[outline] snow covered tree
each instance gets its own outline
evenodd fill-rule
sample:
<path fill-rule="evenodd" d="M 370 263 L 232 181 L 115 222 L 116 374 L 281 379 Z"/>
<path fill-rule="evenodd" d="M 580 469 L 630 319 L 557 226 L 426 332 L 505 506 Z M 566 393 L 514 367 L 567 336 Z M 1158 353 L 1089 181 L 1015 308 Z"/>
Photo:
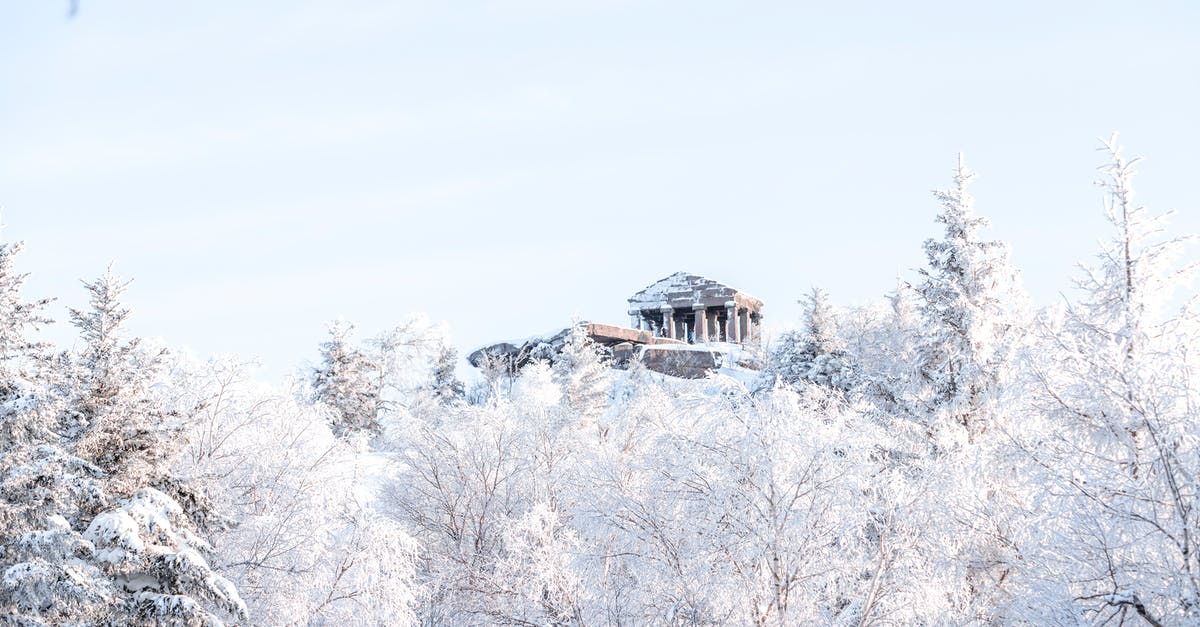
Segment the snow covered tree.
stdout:
<path fill-rule="evenodd" d="M 392 521 L 378 515 L 368 499 L 375 476 L 371 474 L 371 452 L 360 452 L 332 434 L 324 414 L 293 391 L 253 382 L 244 365 L 228 359 L 202 363 L 179 358 L 173 363 L 172 386 L 182 395 L 181 403 L 199 408 L 187 425 L 187 441 L 179 471 L 195 478 L 216 506 L 238 524 L 219 531 L 213 539 L 221 545 L 220 574 L 236 583 L 256 624 L 410 624 L 417 590 L 414 580 L 415 548 L 410 537 Z"/>
<path fill-rule="evenodd" d="M 514 405 L 530 415 L 531 420 L 542 422 L 551 420 L 550 416 L 563 399 L 563 390 L 556 380 L 550 364 L 539 360 L 528 364 L 522 368 L 512 387 L 512 391 L 507 398 Z"/>
<path fill-rule="evenodd" d="M 600 347 L 587 335 L 586 324 L 574 322 L 561 349 L 554 359 L 553 368 L 555 380 L 562 386 L 564 406 L 583 421 L 595 421 L 599 416 L 607 401 L 611 385 L 609 377 L 610 369 L 605 362 Z"/>
<path fill-rule="evenodd" d="M 232 582 L 214 572 L 205 556 L 214 553 L 213 547 L 191 530 L 192 522 L 176 499 L 156 489 L 145 487 L 130 498 L 121 500 L 119 507 L 99 514 L 87 526 L 82 537 L 94 548 L 93 557 L 119 594 L 119 613 L 131 618 L 133 623 L 156 624 L 212 625 L 221 623 L 220 618 L 205 607 L 205 602 L 211 603 L 229 614 L 243 619 L 247 617 L 246 607 Z"/>
<path fill-rule="evenodd" d="M 111 602 L 111 584 L 94 565 L 79 560 L 91 555 L 91 546 L 62 514 L 72 514 L 85 504 L 102 500 L 96 467 L 66 452 L 54 430 L 56 403 L 31 368 L 31 361 L 41 361 L 46 346 L 32 339 L 29 334 L 50 321 L 40 312 L 49 301 L 23 302 L 20 291 L 26 275 L 16 273 L 13 262 L 21 244 L 0 244 L 0 623 L 42 625 L 41 618 L 74 617 L 81 620 L 104 615 Z"/>
<path fill-rule="evenodd" d="M 505 528 L 502 539 L 505 550 L 496 564 L 495 580 L 503 588 L 511 591 L 503 612 L 507 616 L 535 624 L 572 625 L 584 625 L 581 605 L 582 585 L 574 564 L 574 555 L 580 547 L 576 533 L 562 518 L 562 514 L 547 503 L 536 504 Z"/>
<path fill-rule="evenodd" d="M 642 388 L 618 409 L 609 437 L 585 466 L 591 473 L 573 520 L 597 561 L 584 581 L 603 583 L 587 597 L 589 622 L 613 624 L 661 624 L 860 625 L 885 620 L 911 625 L 944 617 L 924 610 L 929 587 L 920 580 L 929 572 L 914 567 L 913 528 L 886 503 L 894 481 L 903 482 L 903 471 L 884 475 L 886 458 L 876 453 L 889 440 L 886 432 L 825 388 L 813 387 L 800 394 L 783 387 L 751 397 L 712 395 L 690 383 L 663 390 Z"/>
<path fill-rule="evenodd" d="M 1114 135 L 1103 147 L 1110 159 L 1102 169 L 1105 213 L 1114 233 L 1078 283 L 1083 297 L 1047 314 L 1040 327 L 1042 354 L 1032 370 L 1034 404 L 1021 441 L 1041 472 L 1032 479 L 1045 487 L 1051 499 L 1035 523 L 1044 536 L 1030 552 L 1038 568 L 1030 593 L 1057 603 L 1031 603 L 1027 610 L 1033 621 L 1049 620 L 1044 608 L 1061 607 L 1094 623 L 1121 621 L 1138 616 L 1150 625 L 1191 624 L 1200 619 L 1200 495 L 1195 478 L 1200 475 L 1200 420 L 1193 348 L 1198 338 L 1196 313 L 1188 309 L 1172 314 L 1168 304 L 1192 273 L 1178 263 L 1188 238 L 1164 236 L 1165 215 L 1154 215 L 1135 202 L 1133 181 L 1137 159 L 1125 159 Z"/>
<path fill-rule="evenodd" d="M 415 624 L 415 608 L 418 590 L 415 585 L 414 558 L 417 548 L 411 537 L 396 523 L 366 507 L 342 513 L 343 523 L 327 545 L 313 548 L 323 549 L 317 569 L 308 575 L 316 579 L 308 582 L 311 587 L 322 592 L 307 609 L 304 619 L 306 623 L 338 625 Z"/>
<path fill-rule="evenodd" d="M 67 400 L 69 411 L 77 420 L 67 431 L 75 454 L 101 470 L 105 497 L 115 506 L 98 514 L 87 524 L 83 537 L 92 544 L 100 569 L 112 579 L 123 610 L 147 621 L 219 622 L 217 616 L 204 606 L 209 602 L 232 616 L 246 617 L 246 609 L 232 583 L 214 572 L 207 560 L 214 555 L 214 548 L 196 532 L 212 532 L 223 520 L 203 495 L 170 471 L 170 465 L 181 444 L 178 423 L 183 417 L 166 407 L 166 399 L 151 388 L 162 381 L 164 350 L 144 347 L 138 338 L 124 340 L 122 328 L 130 313 L 119 300 L 129 283 L 116 277 L 109 268 L 101 278 L 83 284 L 91 297 L 89 310 L 71 309 L 71 321 L 79 330 L 84 347 L 70 360 L 77 392 Z"/>
<path fill-rule="evenodd" d="M 37 384 L 36 377 L 49 366 L 48 345 L 33 338 L 33 334 L 52 321 L 42 312 L 53 299 L 24 300 L 21 291 L 27 275 L 16 271 L 15 260 L 21 249 L 21 243 L 0 243 L 0 452 L 4 452 L 36 442 L 48 436 L 51 420 L 45 407 L 46 396 Z"/>
<path fill-rule="evenodd" d="M 446 333 L 443 326 L 431 323 L 427 317 L 421 314 L 412 314 L 399 324 L 366 341 L 368 359 L 377 365 L 378 388 L 381 396 L 380 412 L 384 413 L 398 407 L 406 407 L 430 387 L 430 379 L 439 375 L 434 371 L 448 355 L 444 355 L 443 351 L 450 350 L 446 343 Z M 451 378 L 442 382 L 452 389 L 455 382 Z M 443 370 L 440 376 L 453 375 L 452 365 L 450 371 Z"/>
<path fill-rule="evenodd" d="M 803 332 L 795 330 L 790 330 L 783 333 L 779 338 L 768 350 L 768 356 L 766 368 L 762 372 L 762 382 L 767 386 L 771 386 L 778 382 L 795 388 L 805 382 L 809 373 L 812 355 L 806 351 L 809 347 Z"/>
<path fill-rule="evenodd" d="M 37 625 L 66 620 L 98 622 L 113 611 L 115 593 L 112 581 L 99 570 L 93 560 L 94 546 L 83 537 L 80 521 L 85 515 L 81 510 L 103 506 L 106 501 L 98 468 L 68 453 L 46 431 L 39 431 L 33 440 L 5 441 L 0 459 L 0 623 Z M 43 400 L 24 403 L 23 411 L 37 412 Z M 6 403 L 4 420 L 20 419 L 11 412 L 15 407 Z"/>
<path fill-rule="evenodd" d="M 436 420 L 413 419 L 396 445 L 397 467 L 403 470 L 388 485 L 386 496 L 392 515 L 406 526 L 423 548 L 418 576 L 426 592 L 418 611 L 422 623 L 575 624 L 583 592 L 576 566 L 577 539 L 571 524 L 574 486 L 586 481 L 577 465 L 584 437 L 594 438 L 594 430 L 566 406 L 563 388 L 546 362 L 537 361 L 522 368 L 510 394 L 478 407 L 460 403 L 438 406 L 443 415 Z"/>
<path fill-rule="evenodd" d="M 123 340 L 121 329 L 130 312 L 119 300 L 129 283 L 115 276 L 110 268 L 94 282 L 83 282 L 90 296 L 89 310 L 70 309 L 71 322 L 79 329 L 84 348 L 71 358 L 69 380 L 72 386 L 64 415 L 66 434 L 77 438 L 75 452 L 106 472 L 110 489 L 128 480 L 129 486 L 122 490 L 124 496 L 131 496 L 139 484 L 164 476 L 166 461 L 174 450 L 169 418 L 155 403 L 148 389 L 160 371 L 164 350 L 139 351 L 139 339 Z"/>
<path fill-rule="evenodd" d="M 102 277 L 93 282 L 83 284 L 90 296 L 90 310 L 70 309 L 71 323 L 79 329 L 85 347 L 74 361 L 80 372 L 76 405 L 82 421 L 87 422 L 114 406 L 123 392 L 135 381 L 138 375 L 131 360 L 138 343 L 137 339 L 122 343 L 119 330 L 129 316 L 129 310 L 122 305 L 119 299 L 129 285 L 128 281 L 122 282 L 113 274 L 111 265 Z"/>
<path fill-rule="evenodd" d="M 960 153 L 954 176 L 954 187 L 933 192 L 943 207 L 936 220 L 945 227 L 944 237 L 924 242 L 929 267 L 921 269 L 922 281 L 915 289 L 920 298 L 919 310 L 927 329 L 919 350 L 921 374 L 927 385 L 927 410 L 934 421 L 962 427 L 969 442 L 987 431 L 995 419 L 991 410 L 999 390 L 1011 374 L 1011 360 L 1020 319 L 1017 315 L 1026 300 L 1017 286 L 1016 272 L 1008 263 L 1007 247 L 1003 242 L 981 240 L 978 231 L 989 223 L 975 214 L 967 187 L 975 176 L 964 164 Z"/>
<path fill-rule="evenodd" d="M 216 520 L 202 496 L 168 471 L 168 458 L 175 448 L 158 399 L 141 383 L 153 376 L 156 355 L 138 355 L 135 342 L 121 343 L 118 330 L 127 313 L 117 300 L 123 285 L 109 273 L 94 283 L 85 283 L 93 297 L 90 312 L 72 311 L 72 318 L 83 334 L 84 350 L 64 360 L 71 372 L 64 379 L 79 385 L 57 400 L 46 389 L 31 410 L 58 419 L 65 413 L 73 419 L 46 421 L 62 430 L 43 430 L 30 440 L 7 448 L 0 463 L 0 493 L 4 498 L 5 531 L 0 537 L 0 611 L 7 622 L 24 625 L 57 624 L 222 624 L 221 615 L 246 618 L 246 610 L 234 586 L 210 567 L 213 547 L 199 535 L 203 520 Z"/>
<path fill-rule="evenodd" d="M 966 189 L 976 175 L 966 167 L 960 154 L 951 188 L 933 191 L 942 206 L 936 220 L 945 227 L 943 237 L 925 241 L 927 264 L 915 289 L 921 328 L 913 348 L 918 378 L 910 385 L 897 388 L 898 409 L 911 409 L 909 415 L 925 429 L 927 449 L 909 461 L 908 467 L 930 485 L 939 486 L 913 506 L 930 520 L 927 563 L 936 564 L 948 584 L 942 587 L 947 609 L 968 622 L 1005 622 L 1013 583 L 1024 565 L 1014 539 L 1023 503 L 1011 457 L 1003 449 L 1016 413 L 1013 401 L 1014 357 L 1022 339 L 1025 299 L 1003 242 L 982 240 L 979 233 L 989 222 L 974 213 L 974 201 Z"/>
<path fill-rule="evenodd" d="M 19 393 L 19 379 L 23 379 L 32 359 L 42 359 L 47 349 L 47 344 L 33 339 L 31 334 L 52 321 L 42 312 L 53 299 L 42 299 L 26 302 L 21 298 L 21 290 L 27 275 L 16 271 L 15 260 L 22 247 L 21 243 L 6 243 L 0 243 L 0 394 L 7 396 Z"/>
<path fill-rule="evenodd" d="M 886 301 L 850 310 L 843 318 L 841 334 L 846 343 L 846 351 L 855 367 L 850 396 L 867 402 L 878 409 L 881 414 L 923 423 L 927 417 L 920 399 L 920 383 L 918 352 L 923 327 L 917 309 L 915 293 L 911 285 L 898 277 L 896 288 L 886 296 Z"/>
<path fill-rule="evenodd" d="M 456 624 L 483 621 L 499 621 L 511 611 L 509 592 L 496 581 L 496 567 L 504 552 L 504 533 L 511 520 L 520 516 L 532 499 L 526 434 L 506 400 L 482 407 L 458 406 L 446 410 L 459 414 L 436 425 L 420 422 L 403 431 L 410 440 L 398 445 L 397 457 L 403 472 L 389 483 L 385 497 L 393 514 L 423 547 L 418 575 L 425 592 L 418 609 L 422 622 L 430 624 Z"/>
<path fill-rule="evenodd" d="M 354 326 L 340 320 L 329 326 L 330 338 L 320 346 L 321 364 L 312 371 L 313 400 L 330 408 L 333 412 L 332 426 L 336 434 L 366 433 L 371 434 L 380 431 L 379 419 L 382 406 L 382 389 L 381 364 L 351 344 Z"/>
<path fill-rule="evenodd" d="M 786 332 L 770 351 L 765 373 L 792 387 L 807 383 L 843 390 L 848 388 L 849 378 L 847 359 L 843 340 L 839 337 L 837 317 L 825 290 L 815 287 L 805 301 L 805 316 L 803 330 Z"/>
<path fill-rule="evenodd" d="M 430 385 L 430 390 L 434 398 L 443 405 L 450 404 L 463 400 L 465 393 L 465 387 L 462 381 L 457 377 L 457 352 L 451 347 L 443 345 L 438 352 L 432 368 L 432 375 Z"/>

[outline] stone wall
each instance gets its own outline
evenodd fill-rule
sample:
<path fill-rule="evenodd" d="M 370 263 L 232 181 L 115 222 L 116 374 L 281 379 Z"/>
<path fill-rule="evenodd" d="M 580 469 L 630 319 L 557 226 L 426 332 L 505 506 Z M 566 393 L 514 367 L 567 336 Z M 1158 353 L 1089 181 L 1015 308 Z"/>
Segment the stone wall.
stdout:
<path fill-rule="evenodd" d="M 718 369 L 721 365 L 721 355 L 710 351 L 696 349 L 684 350 L 657 349 L 652 346 L 642 348 L 641 355 L 641 360 L 647 369 L 667 375 L 688 379 L 695 379 L 704 378 L 711 371 Z"/>

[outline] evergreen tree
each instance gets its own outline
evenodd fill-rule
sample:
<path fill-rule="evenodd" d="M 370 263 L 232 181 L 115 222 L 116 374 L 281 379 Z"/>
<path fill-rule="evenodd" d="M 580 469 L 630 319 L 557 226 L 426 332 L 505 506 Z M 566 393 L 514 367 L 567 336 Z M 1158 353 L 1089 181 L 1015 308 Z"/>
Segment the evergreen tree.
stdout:
<path fill-rule="evenodd" d="M 41 299 L 29 302 L 22 301 L 20 293 L 27 275 L 16 271 L 14 262 L 23 245 L 19 243 L 0 243 L 0 395 L 7 397 L 19 394 L 21 380 L 27 380 L 30 361 L 44 361 L 47 344 L 32 339 L 29 334 L 52 322 L 43 312 L 52 299 Z"/>
<path fill-rule="evenodd" d="M 1005 608 L 1012 595 L 1012 584 L 1024 566 L 1012 536 L 1021 525 L 1012 523 L 1021 508 L 1011 461 L 996 444 L 1004 442 L 1013 420 L 1011 404 L 1002 402 L 1014 377 L 1013 369 L 1025 301 L 1003 242 L 982 240 L 979 233 L 989 222 L 976 214 L 967 187 L 975 176 L 959 157 L 952 188 L 933 192 L 942 206 L 936 221 L 944 226 L 944 237 L 924 242 L 928 265 L 921 272 L 922 280 L 916 288 L 922 328 L 915 351 L 920 379 L 916 386 L 916 417 L 926 425 L 929 458 L 913 464 L 925 481 L 939 490 L 918 506 L 930 516 L 931 529 L 928 560 L 945 579 L 947 597 L 955 612 L 969 622 L 1008 622 Z"/>
<path fill-rule="evenodd" d="M 430 389 L 434 398 L 441 404 L 446 405 L 455 403 L 463 399 L 465 395 L 465 386 L 457 375 L 457 352 L 451 347 L 443 345 L 438 352 L 432 367 L 432 379 L 430 385 Z"/>
<path fill-rule="evenodd" d="M 110 266 L 102 277 L 91 283 L 82 282 L 89 293 L 90 310 L 85 311 L 72 308 L 70 314 L 72 324 L 78 328 L 85 347 L 75 361 L 81 372 L 79 408 L 87 418 L 93 418 L 115 403 L 123 391 L 133 385 L 137 378 L 131 359 L 139 343 L 137 339 L 122 342 L 118 331 L 129 316 L 129 310 L 122 305 L 119 300 L 129 285 L 129 281 L 121 282 L 115 277 Z"/>
<path fill-rule="evenodd" d="M 554 359 L 553 368 L 554 379 L 562 388 L 564 406 L 579 417 L 586 419 L 594 419 L 598 417 L 607 401 L 610 387 L 609 375 L 610 371 L 602 355 L 600 347 L 587 335 L 586 323 L 575 322 L 572 326 L 561 349 Z"/>
<path fill-rule="evenodd" d="M 1016 273 L 1008 263 L 1007 247 L 1003 242 L 980 240 L 979 231 L 989 222 L 974 213 L 973 199 L 966 190 L 976 174 L 965 167 L 961 154 L 954 175 L 954 188 L 934 192 L 942 207 L 936 221 L 945 226 L 944 237 L 924 242 L 929 266 L 920 271 L 923 279 L 916 289 L 920 299 L 919 310 L 926 328 L 919 351 L 921 375 L 927 387 L 926 402 L 930 418 L 963 427 L 969 442 L 986 431 L 992 418 L 988 414 L 999 390 L 1010 375 L 1010 364 L 1015 342 L 1017 319 L 1013 311 L 1025 302 L 1017 284 Z"/>
<path fill-rule="evenodd" d="M 160 478 L 166 475 L 166 462 L 174 451 L 173 427 L 168 424 L 169 417 L 154 403 L 148 389 L 161 369 L 164 351 L 141 351 L 139 339 L 123 340 L 122 329 L 130 311 L 119 301 L 130 283 L 115 276 L 110 267 L 102 277 L 83 284 L 89 295 L 90 307 L 86 311 L 72 308 L 70 312 L 71 322 L 79 331 L 83 349 L 71 358 L 68 379 L 72 384 L 64 417 L 65 434 L 75 439 L 76 453 L 107 473 L 110 485 L 128 481 L 123 496 L 130 496 L 147 477 Z"/>
<path fill-rule="evenodd" d="M 313 400 L 332 409 L 334 414 L 332 425 L 335 434 L 344 436 L 355 432 L 376 433 L 380 430 L 379 418 L 382 402 L 380 364 L 365 353 L 351 344 L 354 326 L 340 320 L 330 326 L 330 339 L 320 345 L 321 363 L 312 373 Z"/>
<path fill-rule="evenodd" d="M 847 357 L 843 341 L 838 335 L 836 314 L 825 291 L 815 287 L 805 301 L 805 317 L 803 330 L 791 331 L 784 334 L 770 352 L 765 372 L 768 376 L 793 387 L 806 383 L 844 390 L 848 388 L 849 378 L 846 361 Z"/>
<path fill-rule="evenodd" d="M 138 353 L 137 342 L 121 342 L 119 328 L 129 312 L 117 300 L 125 286 L 110 273 L 86 286 L 92 296 L 89 312 L 72 311 L 73 322 L 80 328 L 84 349 L 59 361 L 69 369 L 59 380 L 72 383 L 55 399 L 44 386 L 37 391 L 37 402 L 24 404 L 28 411 L 43 416 L 43 424 L 58 425 L 62 430 L 44 429 L 28 440 L 9 443 L 0 462 L 0 490 L 4 531 L 0 536 L 0 621 L 24 625 L 59 624 L 222 624 L 217 611 L 245 618 L 245 607 L 232 583 L 215 573 L 208 562 L 214 550 L 199 534 L 198 521 L 218 519 L 202 496 L 168 471 L 169 456 L 174 450 L 173 434 L 148 387 L 158 355 Z"/>
<path fill-rule="evenodd" d="M 31 360 L 42 361 L 45 346 L 31 339 L 29 333 L 50 321 L 40 312 L 50 300 L 24 302 L 20 293 L 26 275 L 16 273 L 13 262 L 21 244 L 0 244 L 0 624 L 42 624 L 38 617 L 86 617 L 100 615 L 111 599 L 111 584 L 92 564 L 82 563 L 72 566 L 78 555 L 88 556 L 90 546 L 64 516 L 78 510 L 80 503 L 96 502 L 101 492 L 97 479 L 101 472 L 92 465 L 65 452 L 54 429 L 54 403 L 31 369 Z"/>
<path fill-rule="evenodd" d="M 53 299 L 41 299 L 25 302 L 20 293 L 27 275 L 16 271 L 15 260 L 23 245 L 19 243 L 0 243 L 0 451 L 7 451 L 47 437 L 49 428 L 48 413 L 42 406 L 44 397 L 34 380 L 38 371 L 45 371 L 49 364 L 47 344 L 33 339 L 32 334 L 52 321 L 42 312 Z"/>

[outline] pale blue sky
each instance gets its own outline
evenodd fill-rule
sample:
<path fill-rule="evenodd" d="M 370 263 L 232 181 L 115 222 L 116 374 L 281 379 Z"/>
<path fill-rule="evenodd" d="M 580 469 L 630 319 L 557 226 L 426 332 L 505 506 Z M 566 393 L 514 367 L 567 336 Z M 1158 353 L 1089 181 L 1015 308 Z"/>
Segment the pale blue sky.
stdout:
<path fill-rule="evenodd" d="M 83 304 L 78 279 L 96 277 L 112 259 L 119 273 L 131 278 L 132 330 L 204 353 L 260 355 L 272 375 L 312 358 L 327 321 L 341 314 L 369 335 L 419 310 L 447 323 L 462 348 L 564 325 L 573 315 L 622 324 L 629 294 L 679 269 L 734 284 L 766 301 L 768 321 L 790 324 L 800 313 L 795 301 L 813 285 L 823 285 L 840 304 L 863 303 L 893 288 L 896 273 L 922 264 L 921 242 L 937 232 L 931 188 L 948 184 L 957 150 L 981 176 L 973 190 L 994 236 L 1007 240 L 1037 302 L 1051 301 L 1105 233 L 1095 179 L 1097 137 L 1119 129 L 1130 152 L 1147 156 L 1138 185 L 1145 203 L 1180 210 L 1177 229 L 1200 231 L 1200 123 L 1200 4 L 1192 2 L 808 3 L 499 0 L 470 2 L 222 1 L 191 3 L 85 0 L 76 19 L 66 19 L 67 2 L 0 0 L 0 199 L 8 239 L 25 239 L 29 296 L 58 295 L 60 306 Z"/>

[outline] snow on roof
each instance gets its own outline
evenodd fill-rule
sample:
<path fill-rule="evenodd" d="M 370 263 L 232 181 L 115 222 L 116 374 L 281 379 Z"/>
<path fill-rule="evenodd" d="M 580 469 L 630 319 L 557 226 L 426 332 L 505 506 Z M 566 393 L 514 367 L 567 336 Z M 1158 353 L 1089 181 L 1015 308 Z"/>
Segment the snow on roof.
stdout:
<path fill-rule="evenodd" d="M 690 308 L 693 304 L 701 304 L 711 307 L 724 307 L 727 302 L 734 301 L 739 305 L 757 311 L 763 307 L 762 301 L 722 283 L 697 275 L 685 272 L 677 272 L 648 286 L 634 295 L 629 300 L 631 310 L 648 310 L 668 306 L 678 309 Z"/>

